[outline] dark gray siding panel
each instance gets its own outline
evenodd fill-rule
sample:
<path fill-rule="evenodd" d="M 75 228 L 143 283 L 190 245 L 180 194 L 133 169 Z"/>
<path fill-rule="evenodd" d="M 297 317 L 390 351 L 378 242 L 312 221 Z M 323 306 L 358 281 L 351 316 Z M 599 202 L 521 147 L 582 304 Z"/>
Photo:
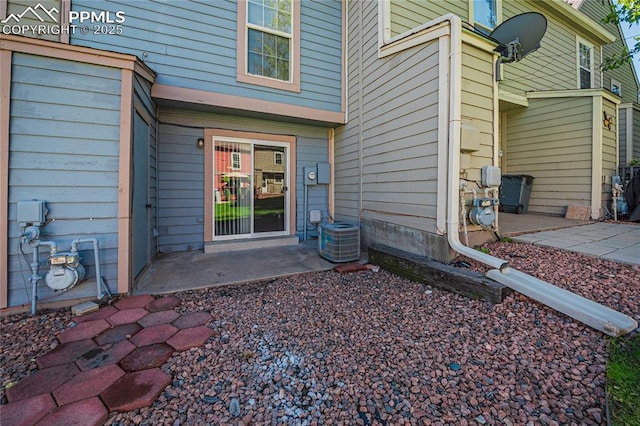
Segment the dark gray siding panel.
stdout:
<path fill-rule="evenodd" d="M 151 206 L 147 234 L 149 237 L 149 245 L 151 258 L 157 254 L 157 249 L 158 245 L 157 236 L 158 176 L 158 148 L 157 135 L 158 127 L 156 115 L 156 106 L 154 101 L 151 97 L 151 83 L 136 75 L 134 82 L 135 101 L 137 106 L 145 111 L 146 115 L 149 119 L 149 133 L 148 188 L 148 193 L 149 203 Z"/>
<path fill-rule="evenodd" d="M 199 150 L 196 146 L 197 139 L 203 137 L 203 129 L 161 124 L 159 128 L 158 160 L 158 213 L 159 251 L 166 253 L 202 249 L 204 238 L 204 159 L 203 150 Z"/>
<path fill-rule="evenodd" d="M 117 226 L 120 84 L 121 71 L 117 69 L 17 53 L 13 56 L 11 93 L 9 186 L 9 307 L 30 302 L 31 284 L 22 277 L 31 275 L 28 263 L 32 257 L 20 255 L 19 242 L 20 229 L 16 221 L 16 203 L 22 200 L 39 199 L 47 201 L 49 223 L 42 228 L 42 239 L 56 241 L 60 251 L 69 251 L 72 239 L 94 237 L 99 240 L 102 274 L 112 291 L 117 290 Z M 81 249 L 82 262 L 87 268 L 88 281 L 63 294 L 60 298 L 72 298 L 96 295 L 94 259 L 90 244 Z M 40 300 L 48 300 L 54 293 L 41 280 L 38 291 Z M 40 257 L 40 275 L 46 273 L 47 250 L 42 249 Z"/>

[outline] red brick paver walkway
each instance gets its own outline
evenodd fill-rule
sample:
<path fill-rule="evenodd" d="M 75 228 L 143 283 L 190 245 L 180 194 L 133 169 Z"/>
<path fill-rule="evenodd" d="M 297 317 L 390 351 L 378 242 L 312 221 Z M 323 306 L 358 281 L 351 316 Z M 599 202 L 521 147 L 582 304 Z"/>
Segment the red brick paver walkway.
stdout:
<path fill-rule="evenodd" d="M 181 351 L 203 345 L 213 334 L 212 329 L 206 326 L 212 316 L 204 311 L 181 316 L 175 310 L 181 300 L 173 296 L 158 298 L 148 295 L 123 298 L 113 306 L 108 306 L 85 316 L 75 318 L 71 326 L 58 335 L 60 345 L 36 360 L 39 370 L 5 391 L 9 404 L 2 406 L 2 426 L 29 424 L 67 424 L 103 424 L 111 411 L 126 411 L 151 405 L 171 381 L 171 377 L 160 368 L 175 351 Z"/>

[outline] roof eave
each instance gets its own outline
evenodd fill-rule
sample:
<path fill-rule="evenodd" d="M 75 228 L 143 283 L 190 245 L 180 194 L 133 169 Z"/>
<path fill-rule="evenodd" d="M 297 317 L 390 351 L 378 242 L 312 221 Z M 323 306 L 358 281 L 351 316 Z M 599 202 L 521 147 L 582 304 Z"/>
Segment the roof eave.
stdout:
<path fill-rule="evenodd" d="M 548 10 L 559 16 L 569 20 L 590 35 L 593 40 L 598 42 L 603 45 L 612 43 L 616 40 L 616 36 L 607 31 L 596 22 L 585 15 L 579 12 L 570 5 L 561 0 L 554 0 L 552 1 L 546 1 L 536 2 L 539 6 Z"/>

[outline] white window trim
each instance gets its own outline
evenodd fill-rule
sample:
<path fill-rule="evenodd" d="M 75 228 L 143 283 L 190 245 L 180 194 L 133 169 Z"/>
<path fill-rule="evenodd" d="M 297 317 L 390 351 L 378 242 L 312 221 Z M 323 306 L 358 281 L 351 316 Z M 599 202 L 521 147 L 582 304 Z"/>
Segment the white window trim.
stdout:
<path fill-rule="evenodd" d="M 611 78 L 610 83 L 610 91 L 618 96 L 622 97 L 622 83 L 619 81 L 613 78 Z M 619 92 L 621 93 L 616 94 L 614 91 L 614 86 L 616 86 L 619 88 Z"/>
<path fill-rule="evenodd" d="M 479 23 L 475 23 L 475 9 L 474 0 L 469 0 L 469 13 L 468 20 L 472 25 L 480 27 L 489 31 L 490 33 L 494 28 L 489 28 Z M 496 0 L 496 27 L 502 23 L 502 0 Z"/>
<path fill-rule="evenodd" d="M 283 164 L 282 155 L 284 153 L 280 152 L 274 152 L 274 165 L 281 165 Z M 280 163 L 278 163 L 278 157 L 280 157 Z"/>
<path fill-rule="evenodd" d="M 576 36 L 576 67 L 576 81 L 577 83 L 576 88 L 581 90 L 580 68 L 581 70 L 580 57 L 580 44 L 584 45 L 590 48 L 591 52 L 590 59 L 591 57 L 590 70 L 590 88 L 594 88 L 595 83 L 595 73 L 594 69 L 595 59 L 595 48 L 593 44 L 578 36 Z"/>
<path fill-rule="evenodd" d="M 237 53 L 237 67 L 236 78 L 238 82 L 263 86 L 300 93 L 301 89 L 300 78 L 300 21 L 301 15 L 300 10 L 302 1 L 292 0 L 292 34 L 291 38 L 290 67 L 291 81 L 284 81 L 268 77 L 250 74 L 247 71 L 248 54 L 247 43 L 247 30 L 250 26 L 247 21 L 247 0 L 237 1 L 237 43 L 236 47 Z"/>

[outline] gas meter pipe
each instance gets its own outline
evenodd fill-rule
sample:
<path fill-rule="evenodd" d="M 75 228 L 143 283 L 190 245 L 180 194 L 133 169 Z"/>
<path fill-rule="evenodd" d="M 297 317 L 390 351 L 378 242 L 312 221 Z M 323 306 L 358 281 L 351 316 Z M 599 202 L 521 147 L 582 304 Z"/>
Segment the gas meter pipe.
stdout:
<path fill-rule="evenodd" d="M 104 283 L 102 279 L 100 262 L 99 255 L 99 244 L 97 238 L 87 238 L 83 239 L 77 239 L 72 241 L 71 246 L 71 252 L 76 253 L 78 252 L 78 245 L 85 243 L 92 243 L 93 245 L 96 276 L 97 297 L 100 301 L 105 294 L 106 293 L 110 298 L 111 294 L 108 288 Z M 104 288 L 104 294 L 102 291 Z"/>

